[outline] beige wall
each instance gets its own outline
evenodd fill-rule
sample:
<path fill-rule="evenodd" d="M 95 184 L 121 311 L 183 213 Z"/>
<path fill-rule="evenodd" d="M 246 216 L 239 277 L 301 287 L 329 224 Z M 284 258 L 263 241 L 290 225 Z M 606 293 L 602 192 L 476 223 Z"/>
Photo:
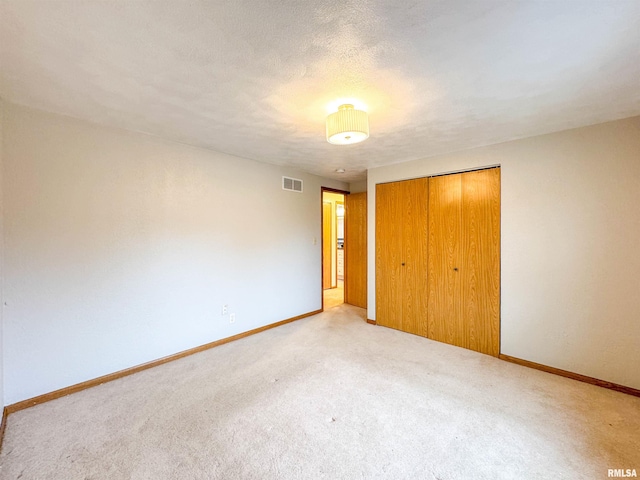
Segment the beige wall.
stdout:
<path fill-rule="evenodd" d="M 348 185 L 292 170 L 179 144 L 146 135 L 109 129 L 69 118 L 6 104 L 4 128 L 5 269 L 4 360 L 5 401 L 9 404 L 232 335 L 321 308 L 321 186 L 343 189 Z M 286 192 L 280 187 L 283 174 L 304 180 L 304 193 Z M 238 317 L 234 325 L 220 312 L 223 303 Z"/>
<path fill-rule="evenodd" d="M 368 175 L 368 208 L 369 318 L 375 319 L 375 184 L 500 164 L 502 181 L 501 296 L 501 353 L 640 389 L 640 254 L 640 116 L 627 119 L 369 170 Z"/>
<path fill-rule="evenodd" d="M 4 102 L 0 97 L 0 410 L 7 404 L 4 401 L 4 358 L 3 335 L 3 324 L 4 298 L 3 294 L 4 264 L 3 260 L 4 258 L 4 237 L 3 200 L 3 180 L 2 182 L 4 168 L 3 155 L 3 135 L 4 113 Z"/>
<path fill-rule="evenodd" d="M 367 190 L 367 182 L 368 181 L 364 180 L 362 181 L 354 182 L 349 184 L 349 189 L 350 193 L 359 193 L 366 192 Z"/>

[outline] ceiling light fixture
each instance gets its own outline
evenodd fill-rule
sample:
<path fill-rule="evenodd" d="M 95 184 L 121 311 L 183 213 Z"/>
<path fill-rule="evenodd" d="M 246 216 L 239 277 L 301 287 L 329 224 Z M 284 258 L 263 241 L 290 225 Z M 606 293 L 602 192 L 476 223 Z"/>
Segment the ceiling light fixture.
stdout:
<path fill-rule="evenodd" d="M 338 111 L 329 115 L 326 120 L 326 138 L 329 143 L 337 145 L 344 145 L 358 143 L 365 140 L 369 137 L 369 124 L 367 112 L 360 110 L 356 110 L 352 104 L 343 104 L 338 107 Z"/>

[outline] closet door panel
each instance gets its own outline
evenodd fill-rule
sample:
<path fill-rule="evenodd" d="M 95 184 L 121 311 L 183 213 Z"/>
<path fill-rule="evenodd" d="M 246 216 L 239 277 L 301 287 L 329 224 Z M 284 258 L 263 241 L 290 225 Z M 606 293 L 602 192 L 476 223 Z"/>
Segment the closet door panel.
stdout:
<path fill-rule="evenodd" d="M 402 200 L 402 251 L 401 266 L 402 282 L 402 303 L 403 309 L 401 330 L 426 337 L 428 333 L 427 312 L 427 301 L 428 297 L 427 274 L 428 224 L 428 177 L 412 180 L 399 182 Z"/>
<path fill-rule="evenodd" d="M 376 319 L 377 324 L 397 329 L 402 329 L 402 296 L 401 259 L 402 231 L 398 226 L 402 217 L 400 187 L 395 183 L 380 184 L 376 186 Z"/>
<path fill-rule="evenodd" d="M 462 173 L 429 178 L 429 201 L 428 280 L 429 299 L 428 304 L 429 338 L 461 347 L 466 347 L 466 329 L 462 311 L 461 243 L 462 239 Z"/>
<path fill-rule="evenodd" d="M 462 174 L 462 203 L 463 219 L 462 246 L 463 254 L 461 272 L 462 282 L 463 314 L 466 325 L 466 338 L 467 348 L 495 356 L 499 356 L 500 304 L 500 170 L 496 168 Z"/>

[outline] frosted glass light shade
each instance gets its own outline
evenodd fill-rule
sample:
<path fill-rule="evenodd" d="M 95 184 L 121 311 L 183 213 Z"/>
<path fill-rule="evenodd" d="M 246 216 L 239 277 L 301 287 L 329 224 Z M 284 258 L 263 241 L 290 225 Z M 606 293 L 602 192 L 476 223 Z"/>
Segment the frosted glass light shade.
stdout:
<path fill-rule="evenodd" d="M 338 111 L 329 115 L 326 121 L 326 133 L 327 141 L 332 144 L 341 145 L 353 144 L 363 141 L 369 137 L 369 125 L 367 113 L 361 110 L 356 110 L 352 104 L 345 104 L 338 107 Z"/>

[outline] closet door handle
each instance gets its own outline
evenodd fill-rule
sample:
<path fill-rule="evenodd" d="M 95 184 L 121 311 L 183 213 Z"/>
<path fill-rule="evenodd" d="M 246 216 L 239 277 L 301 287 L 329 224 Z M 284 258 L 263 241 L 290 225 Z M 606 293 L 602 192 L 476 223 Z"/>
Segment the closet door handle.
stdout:
<path fill-rule="evenodd" d="M 458 271 L 458 268 L 456 267 L 454 267 L 454 271 Z"/>
<path fill-rule="evenodd" d="M 400 264 L 403 266 L 405 266 L 405 263 L 403 262 Z"/>

